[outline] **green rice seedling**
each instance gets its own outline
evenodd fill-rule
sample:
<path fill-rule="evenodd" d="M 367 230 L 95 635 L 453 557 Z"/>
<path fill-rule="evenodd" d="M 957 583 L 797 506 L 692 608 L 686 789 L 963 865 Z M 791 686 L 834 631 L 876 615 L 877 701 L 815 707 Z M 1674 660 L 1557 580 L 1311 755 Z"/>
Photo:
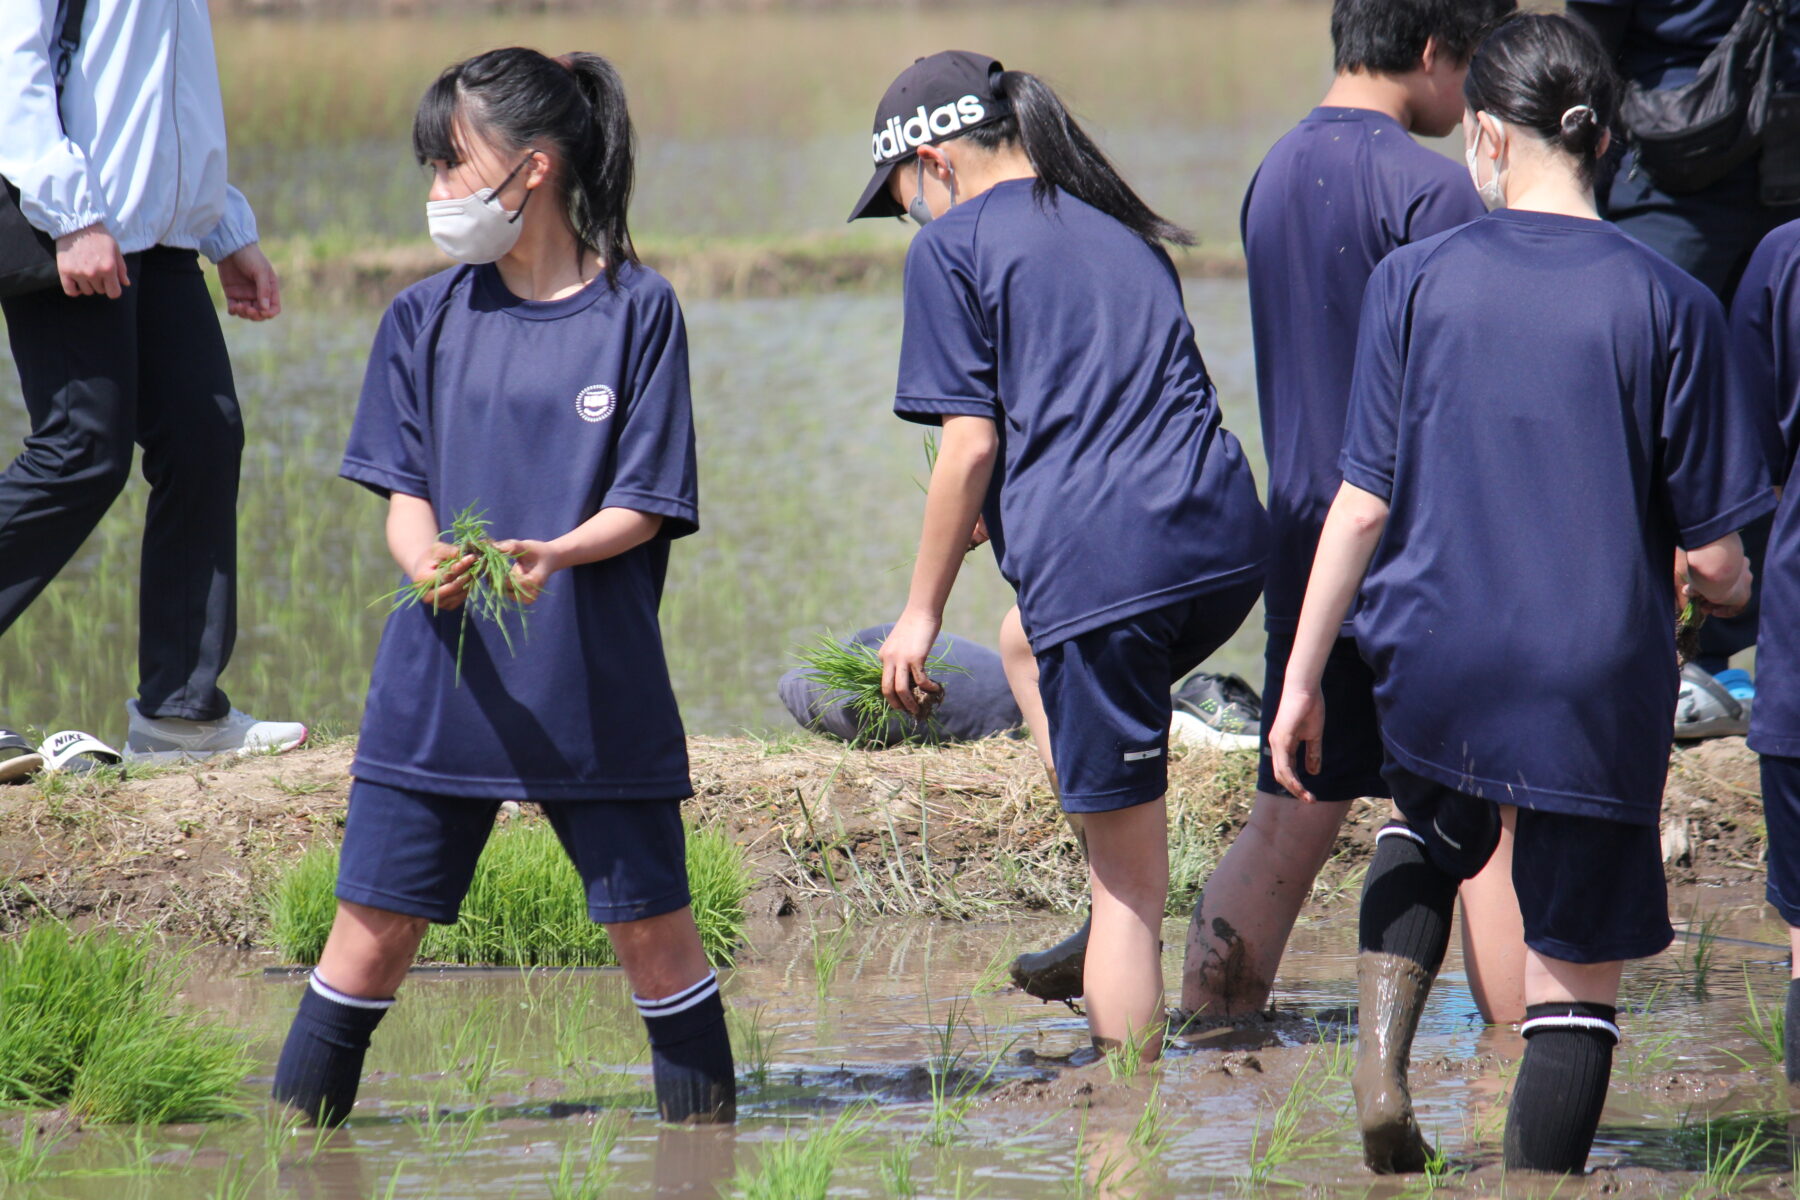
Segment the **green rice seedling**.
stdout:
<path fill-rule="evenodd" d="M 1744 982 L 1747 1012 L 1738 1025 L 1764 1052 L 1769 1063 L 1779 1065 L 1785 1062 L 1785 1007 L 1780 1004 L 1772 1004 L 1765 1008 L 1760 1005 L 1751 984 L 1747 965 L 1744 969 Z"/>
<path fill-rule="evenodd" d="M 1707 998 L 1709 975 L 1716 961 L 1719 914 L 1709 912 L 1703 919 L 1699 915 L 1699 908 L 1697 902 L 1688 922 L 1687 948 L 1680 960 L 1684 973 L 1688 976 L 1691 992 L 1696 999 Z"/>
<path fill-rule="evenodd" d="M 1104 1053 L 1104 1058 L 1110 1078 L 1114 1080 L 1137 1078 L 1146 1068 L 1144 1039 L 1134 1030 L 1128 1028 L 1127 1035 L 1114 1046 L 1107 1048 Z"/>
<path fill-rule="evenodd" d="M 914 695 L 921 705 L 924 717 L 914 721 L 890 708 L 882 692 L 883 669 L 878 647 L 842 640 L 824 633 L 813 642 L 795 653 L 808 675 L 825 690 L 824 704 L 845 704 L 859 734 L 851 743 L 857 746 L 879 735 L 900 732 L 902 742 L 931 740 L 937 725 L 931 714 L 940 698 L 915 688 Z M 926 659 L 925 673 L 942 685 L 944 675 L 967 673 L 938 654 Z"/>
<path fill-rule="evenodd" d="M 1760 1122 L 1736 1129 L 1715 1127 L 1714 1121 L 1707 1121 L 1704 1127 L 1704 1159 L 1702 1174 L 1704 1182 L 1716 1192 L 1725 1193 L 1737 1190 L 1745 1181 L 1744 1177 L 1757 1157 L 1772 1144 L 1772 1139 L 1764 1133 Z"/>
<path fill-rule="evenodd" d="M 917 1140 L 905 1140 L 892 1145 L 880 1160 L 880 1172 L 888 1195 L 896 1200 L 914 1200 L 918 1195 L 918 1187 L 912 1176 L 912 1164 L 922 1145 Z"/>
<path fill-rule="evenodd" d="M 1677 618 L 1675 629 L 1675 642 L 1679 663 L 1685 664 L 1698 657 L 1700 650 L 1699 635 L 1707 617 L 1697 600 L 1690 599 L 1686 602 Z"/>
<path fill-rule="evenodd" d="M 735 1005 L 727 1010 L 727 1020 L 732 1046 L 740 1071 L 740 1081 L 751 1086 L 763 1087 L 769 1082 L 773 1048 L 779 1034 L 765 1023 L 766 1006 L 760 1004 L 753 1008 L 747 1009 Z"/>
<path fill-rule="evenodd" d="M 1677 1035 L 1672 1032 L 1629 1039 L 1629 1048 L 1623 1057 L 1624 1074 L 1634 1082 L 1638 1083 L 1651 1076 L 1665 1073 L 1673 1068 L 1677 1057 L 1674 1050 Z"/>
<path fill-rule="evenodd" d="M 847 956 L 855 927 L 847 920 L 828 933 L 822 933 L 816 922 L 810 929 L 811 953 L 817 999 L 822 1004 L 830 999 L 836 973 Z"/>
<path fill-rule="evenodd" d="M 555 1172 L 546 1176 L 546 1184 L 551 1200 L 600 1200 L 612 1185 L 618 1171 L 610 1159 L 622 1132 L 621 1122 L 612 1113 L 594 1121 L 585 1143 L 565 1145 L 559 1157 Z"/>
<path fill-rule="evenodd" d="M 252 1169 L 251 1165 L 244 1157 L 234 1156 L 227 1160 L 219 1172 L 212 1190 L 205 1194 L 207 1200 L 248 1200 L 260 1192 L 265 1173 L 262 1167 Z"/>
<path fill-rule="evenodd" d="M 1152 1157 L 1161 1153 L 1168 1143 L 1169 1137 L 1166 1120 L 1161 1107 L 1161 1079 L 1159 1078 L 1148 1095 L 1145 1105 L 1129 1135 L 1128 1144 L 1143 1155 Z"/>
<path fill-rule="evenodd" d="M 36 1122 L 28 1118 L 22 1122 L 17 1142 L 0 1134 L 0 1184 L 21 1185 L 53 1177 L 57 1173 L 51 1165 L 51 1158 L 66 1138 L 66 1133 L 48 1136 L 41 1132 Z"/>
<path fill-rule="evenodd" d="M 454 677 L 459 685 L 468 621 L 472 613 L 496 626 L 509 652 L 516 653 L 509 621 L 516 616 L 521 639 L 527 634 L 527 605 L 520 597 L 512 579 L 514 559 L 496 548 L 484 512 L 471 504 L 454 515 L 450 529 L 440 532 L 440 540 L 458 551 L 457 556 L 444 560 L 430 579 L 404 584 L 379 598 L 376 603 L 387 603 L 389 612 L 424 603 L 434 590 L 447 582 L 454 565 L 465 556 L 474 560 L 468 572 L 464 603 L 460 609 Z"/>
<path fill-rule="evenodd" d="M 1016 956 L 1013 940 L 1009 937 L 997 951 L 987 961 L 971 986 L 971 996 L 989 995 L 997 992 L 1009 982 L 1010 963 Z"/>
<path fill-rule="evenodd" d="M 440 1157 L 459 1158 L 469 1153 L 494 1116 L 494 1110 L 488 1104 L 479 1104 L 472 1109 L 460 1111 L 439 1105 L 434 1099 L 421 1114 L 406 1116 L 405 1123 L 413 1131 L 419 1142 Z"/>
<path fill-rule="evenodd" d="M 1283 1173 L 1293 1163 L 1323 1157 L 1331 1152 L 1340 1132 L 1347 1123 L 1347 1113 L 1341 1104 L 1333 1105 L 1326 1095 L 1329 1084 L 1319 1067 L 1319 1051 L 1315 1048 L 1309 1054 L 1288 1094 L 1277 1108 L 1265 1128 L 1260 1118 L 1252 1133 L 1249 1168 L 1245 1180 L 1251 1187 L 1263 1187 L 1273 1183 L 1292 1183 Z M 1303 1126 L 1309 1114 L 1317 1108 L 1336 1109 L 1333 1121 L 1321 1129 L 1304 1131 Z"/>
<path fill-rule="evenodd" d="M 75 934 L 57 923 L 34 924 L 21 938 L 0 945 L 0 1107 L 66 1107 L 74 1114 L 95 1123 L 215 1119 L 240 1113 L 239 1089 L 251 1064 L 242 1038 L 179 1006 L 177 960 L 153 960 L 150 942 L 103 931 Z"/>
<path fill-rule="evenodd" d="M 617 958 L 603 928 L 589 919 L 580 878 L 548 823 L 533 820 L 509 823 L 493 833 L 482 855 L 456 925 L 431 927 L 420 952 L 427 961 L 509 966 L 616 966 Z M 728 964 L 746 923 L 744 904 L 752 880 L 741 849 L 724 831 L 688 826 L 686 856 L 693 910 L 705 949 L 714 962 Z M 265 898 L 272 943 L 291 963 L 316 964 L 336 913 L 334 890 L 339 849 L 320 845 L 303 856 L 277 879 Z"/>
<path fill-rule="evenodd" d="M 502 1057 L 495 1031 L 499 1022 L 497 1004 L 490 998 L 476 1004 L 464 1019 L 452 1042 L 450 1060 L 455 1066 L 451 1069 L 468 1096 L 476 1099 L 485 1093 L 494 1076 L 508 1065 L 508 1060 Z"/>
<path fill-rule="evenodd" d="M 796 1128 L 788 1137 L 763 1149 L 754 1166 L 741 1168 L 732 1183 L 733 1195 L 740 1200 L 826 1200 L 836 1168 L 863 1145 L 868 1132 L 860 1105 L 845 1109 L 830 1125 L 800 1137 Z"/>
<path fill-rule="evenodd" d="M 925 1144 L 941 1147 L 951 1144 L 1016 1039 L 1010 1039 L 1002 1046 L 983 1056 L 985 1065 L 974 1064 L 964 1035 L 974 1037 L 974 1027 L 967 1017 L 967 1004 L 953 1001 L 946 1006 L 943 1022 L 930 1028 L 935 1051 L 926 1062 L 931 1107 L 926 1130 L 920 1137 Z"/>

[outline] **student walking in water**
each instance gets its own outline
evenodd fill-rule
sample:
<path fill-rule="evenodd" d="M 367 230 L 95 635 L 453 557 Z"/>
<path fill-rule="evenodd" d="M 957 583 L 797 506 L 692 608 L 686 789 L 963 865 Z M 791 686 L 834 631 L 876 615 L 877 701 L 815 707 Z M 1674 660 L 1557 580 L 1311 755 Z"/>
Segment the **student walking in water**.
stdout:
<path fill-rule="evenodd" d="M 1399 820 L 1382 829 L 1363 892 L 1359 937 L 1360 1014 L 1354 1088 L 1366 1162 L 1378 1172 L 1421 1171 L 1427 1154 L 1407 1089 L 1407 1060 L 1422 1008 L 1445 953 L 1457 884 L 1481 870 L 1499 840 L 1503 808 L 1517 808 L 1512 874 L 1524 920 L 1527 1049 L 1511 1097 L 1504 1147 L 1508 1169 L 1581 1172 L 1609 1085 L 1622 961 L 1656 954 L 1672 940 L 1657 830 L 1677 676 L 1670 626 L 1677 602 L 1670 567 L 1680 546 L 1694 596 L 1711 612 L 1731 612 L 1747 601 L 1751 577 L 1736 531 L 1774 506 L 1757 416 L 1728 384 L 1726 320 L 1717 299 L 1693 278 L 1596 217 L 1592 184 L 1619 90 L 1603 51 L 1580 27 L 1557 15 L 1512 16 L 1476 49 L 1465 81 L 1467 162 L 1492 215 L 1393 252 L 1373 272 L 1364 301 L 1337 496 L 1325 521 L 1269 742 L 1279 783 L 1310 800 L 1306 778 L 1326 768 L 1324 734 L 1334 716 L 1321 680 L 1359 588 L 1356 636 L 1370 666 Z"/>
<path fill-rule="evenodd" d="M 1441 138 L 1457 128 L 1463 114 L 1462 82 L 1479 35 L 1514 8 L 1513 0 L 1335 0 L 1330 19 L 1338 76 L 1322 101 L 1271 149 L 1249 187 L 1242 215 L 1273 541 L 1264 601 L 1267 635 L 1264 713 L 1275 714 L 1322 522 L 1341 481 L 1338 467 L 1363 291 L 1377 263 L 1395 250 L 1475 219 L 1485 211 L 1464 166 L 1413 141 L 1412 133 Z M 1332 717 L 1322 773 L 1305 779 L 1318 804 L 1298 804 L 1279 787 L 1265 743 L 1252 813 L 1205 884 L 1188 931 L 1181 1004 L 1189 1018 L 1244 1016 L 1265 1007 L 1287 939 L 1354 799 L 1388 796 L 1372 675 L 1346 623 L 1327 658 L 1322 684 Z M 1475 997 L 1488 1019 L 1518 1020 L 1523 952 L 1507 868 L 1512 837 L 1506 832 L 1488 872 L 1464 889 L 1465 953 Z"/>
<path fill-rule="evenodd" d="M 338 914 L 279 1061 L 273 1093 L 309 1117 L 335 1124 L 350 1114 L 366 1047 L 412 963 L 429 922 L 453 923 L 502 801 L 538 801 L 582 877 L 590 916 L 607 927 L 649 1035 L 656 1105 L 666 1121 L 729 1122 L 736 1111 L 733 1065 L 722 1002 L 690 913 L 680 801 L 691 794 L 685 738 L 663 655 L 657 612 L 672 540 L 696 530 L 696 478 L 684 320 L 670 284 L 637 261 L 627 224 L 635 141 L 621 81 L 606 59 L 579 52 L 556 59 L 515 47 L 450 66 L 427 91 L 414 123 L 414 152 L 434 173 L 427 213 L 434 242 L 461 264 L 404 291 L 389 309 L 378 332 L 342 473 L 387 499 L 387 543 L 407 580 L 438 584 L 427 603 L 393 612 L 379 647 L 358 748 L 337 888 Z M 514 565 L 516 595 L 531 606 L 530 637 L 511 646 L 487 623 L 460 623 L 468 559 L 438 539 L 454 513 L 481 506 Z"/>
<path fill-rule="evenodd" d="M 1003 574 L 1016 588 L 1023 631 L 1035 657 L 1063 809 L 1083 814 L 1093 895 L 1085 990 L 1092 1034 L 1102 1048 L 1135 1040 L 1149 1059 L 1160 1054 L 1163 1031 L 1160 931 L 1169 880 L 1165 805 L 1170 686 L 1235 632 L 1260 593 L 1268 524 L 1238 442 L 1225 430 L 1164 243 L 1190 237 L 1143 204 L 1041 80 L 974 53 L 944 52 L 918 61 L 897 78 L 878 107 L 871 149 L 875 171 L 851 218 L 910 214 L 924 227 L 909 248 L 897 414 L 943 427 L 908 604 L 881 649 L 890 704 L 914 711 L 918 693 L 936 690 L 925 665 L 978 515 L 984 518 Z"/>

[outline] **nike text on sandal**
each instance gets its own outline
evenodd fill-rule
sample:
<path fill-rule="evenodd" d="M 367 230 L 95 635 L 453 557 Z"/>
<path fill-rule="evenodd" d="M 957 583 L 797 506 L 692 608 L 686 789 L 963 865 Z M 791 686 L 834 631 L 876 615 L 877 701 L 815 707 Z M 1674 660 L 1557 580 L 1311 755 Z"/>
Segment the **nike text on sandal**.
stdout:
<path fill-rule="evenodd" d="M 123 761 L 121 754 L 92 735 L 78 730 L 65 730 L 50 735 L 40 748 L 46 773 L 85 774 L 100 767 L 118 765 Z"/>
<path fill-rule="evenodd" d="M 45 760 L 33 743 L 12 730 L 0 729 L 0 784 L 21 783 L 43 767 Z"/>
<path fill-rule="evenodd" d="M 144 717 L 135 699 L 126 702 L 129 720 L 124 756 L 132 761 L 173 762 L 204 759 L 220 755 L 279 754 L 305 744 L 309 733 L 305 725 L 294 722 L 261 721 L 234 708 L 221 718 L 209 721 Z"/>

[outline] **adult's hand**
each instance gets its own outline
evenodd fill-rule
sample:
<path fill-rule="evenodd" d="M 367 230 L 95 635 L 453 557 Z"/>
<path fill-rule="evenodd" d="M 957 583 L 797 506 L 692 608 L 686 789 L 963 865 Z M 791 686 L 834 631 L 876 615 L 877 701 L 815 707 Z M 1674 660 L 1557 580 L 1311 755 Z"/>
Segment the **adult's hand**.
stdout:
<path fill-rule="evenodd" d="M 55 239 L 56 262 L 62 290 L 69 296 L 98 295 L 117 300 L 129 282 L 125 258 L 114 238 L 100 222 Z"/>
<path fill-rule="evenodd" d="M 274 268 L 256 243 L 251 243 L 218 262 L 220 284 L 227 300 L 227 310 L 230 315 L 252 321 L 268 320 L 278 315 L 281 310 L 279 282 Z"/>

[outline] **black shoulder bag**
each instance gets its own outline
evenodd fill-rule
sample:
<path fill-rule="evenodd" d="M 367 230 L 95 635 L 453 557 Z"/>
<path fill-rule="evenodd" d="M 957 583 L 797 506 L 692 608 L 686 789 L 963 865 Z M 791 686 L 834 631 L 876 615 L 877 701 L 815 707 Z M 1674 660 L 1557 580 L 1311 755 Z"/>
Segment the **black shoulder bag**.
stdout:
<path fill-rule="evenodd" d="M 57 286 L 59 282 L 54 241 L 49 235 L 30 224 L 19 207 L 20 190 L 9 180 L 0 179 L 0 255 L 0 298 L 16 296 Z M 54 46 L 53 72 L 59 118 L 62 89 L 80 41 L 87 0 L 66 0 Z"/>
<path fill-rule="evenodd" d="M 1774 83 L 1776 48 L 1785 34 L 1785 0 L 1750 0 L 1724 39 L 1706 56 L 1693 82 L 1670 89 L 1647 89 L 1635 83 L 1627 87 L 1620 113 L 1640 168 L 1664 191 L 1677 194 L 1700 190 L 1719 180 L 1763 149 L 1773 110 L 1785 107 L 1777 104 Z"/>

